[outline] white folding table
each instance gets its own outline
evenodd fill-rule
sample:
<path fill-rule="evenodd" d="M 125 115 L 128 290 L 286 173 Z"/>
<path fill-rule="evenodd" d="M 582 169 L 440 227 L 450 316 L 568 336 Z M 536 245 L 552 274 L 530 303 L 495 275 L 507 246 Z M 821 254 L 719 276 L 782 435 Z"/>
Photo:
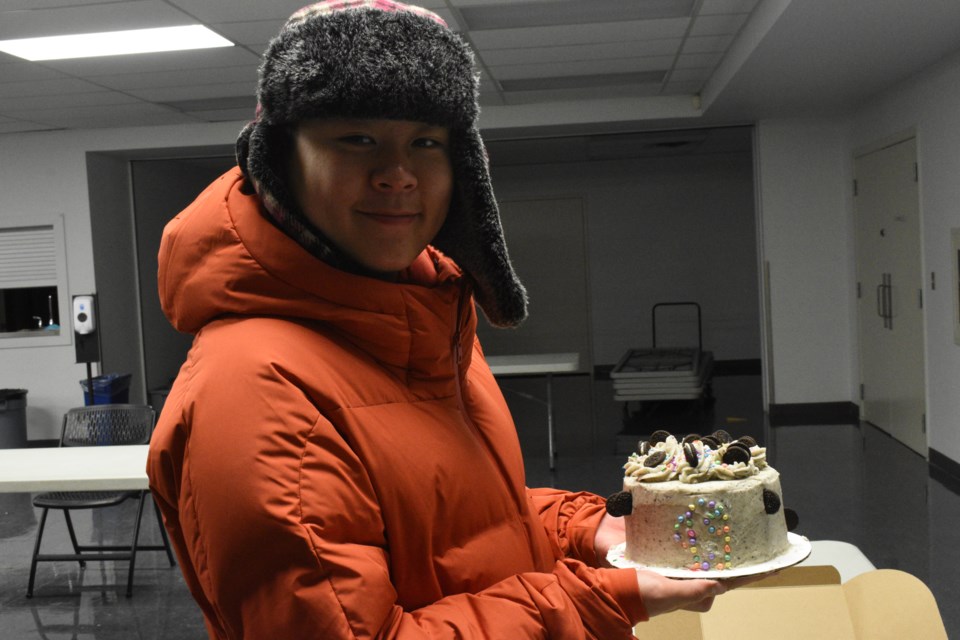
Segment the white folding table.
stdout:
<path fill-rule="evenodd" d="M 872 570 L 876 568 L 858 547 L 850 543 L 831 540 L 813 540 L 811 544 L 811 554 L 799 565 L 812 566 L 834 566 L 840 574 L 841 582 L 845 582 L 854 577 Z"/>
<path fill-rule="evenodd" d="M 544 375 L 546 379 L 546 401 L 524 394 L 519 394 L 533 400 L 546 403 L 547 409 L 548 449 L 549 469 L 554 470 L 556 457 L 554 439 L 552 394 L 552 378 L 554 374 L 563 373 L 576 373 L 579 369 L 579 353 L 549 353 L 545 354 L 534 354 L 495 356 L 487 356 L 486 360 L 493 374 L 499 377 L 533 375 Z"/>
<path fill-rule="evenodd" d="M 104 491 L 149 489 L 146 464 L 149 444 L 108 446 L 0 449 L 0 493 L 60 491 Z"/>

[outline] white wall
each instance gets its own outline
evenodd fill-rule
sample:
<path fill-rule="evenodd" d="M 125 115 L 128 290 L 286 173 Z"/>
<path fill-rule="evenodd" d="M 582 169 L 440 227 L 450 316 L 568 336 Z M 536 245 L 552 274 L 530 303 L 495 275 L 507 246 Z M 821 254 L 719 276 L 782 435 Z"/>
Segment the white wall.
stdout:
<path fill-rule="evenodd" d="M 812 121 L 790 120 L 763 121 L 757 126 L 758 190 L 764 252 L 770 265 L 774 383 L 772 403 L 856 401 L 858 382 L 852 189 L 852 167 L 855 154 L 912 130 L 917 135 L 925 292 L 928 446 L 954 460 L 960 460 L 960 393 L 956 392 L 960 374 L 960 347 L 954 343 L 955 297 L 959 285 L 954 280 L 950 229 L 960 227 L 960 55 L 954 55 L 869 102 L 848 119 Z M 930 274 L 936 277 L 936 289 L 930 286 Z"/>
<path fill-rule="evenodd" d="M 0 225 L 5 217 L 38 214 L 59 214 L 64 216 L 67 247 L 68 295 L 96 292 L 95 283 L 85 154 L 89 151 L 195 146 L 209 144 L 232 144 L 243 123 L 207 125 L 10 134 L 0 136 Z M 86 377 L 85 365 L 77 364 L 73 343 L 65 346 L 16 348 L 0 348 L 0 388 L 24 388 L 28 390 L 27 401 L 28 439 L 58 438 L 63 413 L 69 408 L 83 403 L 79 380 Z"/>
<path fill-rule="evenodd" d="M 851 151 L 873 144 L 905 130 L 914 129 L 917 135 L 924 274 L 926 282 L 925 295 L 927 390 L 927 417 L 929 446 L 955 460 L 960 460 L 960 395 L 957 382 L 960 378 L 960 347 L 954 343 L 954 308 L 957 283 L 953 280 L 950 229 L 960 227 L 960 54 L 944 60 L 912 80 L 877 98 L 860 110 L 853 122 Z M 936 289 L 930 287 L 930 273 L 936 274 Z"/>
<path fill-rule="evenodd" d="M 858 377 L 855 352 L 855 292 L 851 214 L 851 177 L 847 138 L 848 127 L 843 121 L 816 120 L 762 121 L 757 128 L 758 197 L 764 257 L 769 266 L 772 345 L 773 387 L 769 402 L 779 404 L 855 401 L 854 388 Z"/>

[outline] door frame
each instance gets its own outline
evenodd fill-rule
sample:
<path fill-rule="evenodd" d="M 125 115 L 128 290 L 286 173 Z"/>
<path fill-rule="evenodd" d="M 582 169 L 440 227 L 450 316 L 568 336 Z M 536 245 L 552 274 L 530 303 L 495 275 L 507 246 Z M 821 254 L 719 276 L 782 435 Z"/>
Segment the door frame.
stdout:
<path fill-rule="evenodd" d="M 913 139 L 915 150 L 915 162 L 918 168 L 917 175 L 917 220 L 919 241 L 917 250 L 920 267 L 919 276 L 924 298 L 926 298 L 925 273 L 924 215 L 921 196 L 922 174 L 919 165 L 921 137 L 915 127 L 911 127 L 881 138 L 873 142 L 854 149 L 850 157 L 850 174 L 856 179 L 856 163 L 859 158 Z M 923 429 L 925 444 L 922 451 L 916 451 L 925 457 L 929 457 L 929 431 L 926 426 L 929 406 L 929 391 L 927 311 L 928 306 L 925 302 L 921 308 L 921 319 L 922 335 L 924 424 Z M 862 385 L 864 379 L 860 314 L 860 299 L 856 298 L 854 306 L 854 316 L 852 324 L 855 331 L 855 348 L 858 388 Z M 852 259 L 852 272 L 859 283 L 859 249 L 857 245 L 858 230 L 857 226 L 855 197 L 851 191 L 850 227 L 853 246 Z M 866 283 L 861 282 L 861 296 L 869 296 Z M 902 442 L 893 434 L 888 434 L 912 450 L 913 448 Z M 858 397 L 861 413 L 863 408 L 862 399 Z"/>

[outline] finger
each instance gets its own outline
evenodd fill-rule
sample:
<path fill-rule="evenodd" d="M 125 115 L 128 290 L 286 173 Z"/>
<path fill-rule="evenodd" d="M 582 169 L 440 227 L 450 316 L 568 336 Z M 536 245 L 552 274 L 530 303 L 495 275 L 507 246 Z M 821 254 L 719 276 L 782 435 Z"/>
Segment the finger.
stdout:
<path fill-rule="evenodd" d="M 698 579 L 692 580 L 687 580 L 683 582 L 688 590 L 688 594 L 692 597 L 698 596 L 702 597 L 721 595 L 728 590 L 726 583 L 718 580 Z"/>
<path fill-rule="evenodd" d="M 685 610 L 702 613 L 704 613 L 710 610 L 714 602 L 715 598 L 714 596 L 710 596 L 697 602 L 695 602 L 686 606 L 682 607 Z"/>
<path fill-rule="evenodd" d="M 722 582 L 728 590 L 741 587 L 747 585 L 757 582 L 776 574 L 772 573 L 764 573 L 766 574 L 761 574 L 737 577 L 737 578 L 724 579 Z"/>

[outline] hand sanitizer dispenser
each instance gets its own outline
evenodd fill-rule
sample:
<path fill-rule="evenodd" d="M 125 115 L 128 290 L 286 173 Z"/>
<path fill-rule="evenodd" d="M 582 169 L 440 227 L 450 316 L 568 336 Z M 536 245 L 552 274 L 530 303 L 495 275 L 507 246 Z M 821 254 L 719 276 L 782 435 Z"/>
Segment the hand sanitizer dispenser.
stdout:
<path fill-rule="evenodd" d="M 73 310 L 74 328 L 76 333 L 82 335 L 87 335 L 93 333 L 96 328 L 94 304 L 94 300 L 93 296 L 87 295 L 78 295 L 73 298 Z"/>
<path fill-rule="evenodd" d="M 100 362 L 100 332 L 97 320 L 97 299 L 95 294 L 91 295 L 78 295 L 73 297 L 72 312 L 72 319 L 74 331 L 74 343 L 78 363 Z"/>

